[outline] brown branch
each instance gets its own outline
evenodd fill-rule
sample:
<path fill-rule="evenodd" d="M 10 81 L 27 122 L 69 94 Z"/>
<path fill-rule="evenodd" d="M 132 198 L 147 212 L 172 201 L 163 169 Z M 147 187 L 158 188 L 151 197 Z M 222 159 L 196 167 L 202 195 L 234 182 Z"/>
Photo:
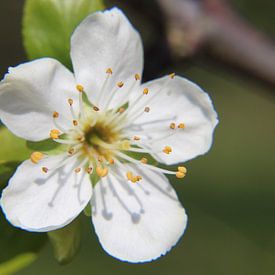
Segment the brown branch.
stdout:
<path fill-rule="evenodd" d="M 199 1 L 193 0 L 157 0 L 167 20 L 167 35 L 173 54 L 177 56 L 189 56 L 194 54 L 203 48 L 210 53 L 221 60 L 232 64 L 252 74 L 256 77 L 269 83 L 275 86 L 275 45 L 269 38 L 243 19 L 228 3 L 222 0 L 203 0 Z"/>

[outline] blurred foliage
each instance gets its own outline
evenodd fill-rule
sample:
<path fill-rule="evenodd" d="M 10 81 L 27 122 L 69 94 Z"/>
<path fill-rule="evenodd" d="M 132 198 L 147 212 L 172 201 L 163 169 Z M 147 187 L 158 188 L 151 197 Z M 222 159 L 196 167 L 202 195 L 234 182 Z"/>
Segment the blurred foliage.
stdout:
<path fill-rule="evenodd" d="M 0 162 L 3 161 L 7 162 L 10 161 L 20 161 L 24 160 L 28 158 L 32 151 L 26 147 L 26 141 L 13 135 L 8 129 L 4 127 L 0 127 L 0 145 L 1 143 L 0 150 Z"/>
<path fill-rule="evenodd" d="M 23 38 L 25 49 L 30 60 L 43 57 L 51 57 L 58 60 L 69 68 L 72 68 L 70 57 L 70 37 L 76 26 L 90 13 L 103 9 L 103 4 L 101 0 L 76 0 L 26 0 L 25 5 L 23 19 Z"/>
<path fill-rule="evenodd" d="M 54 251 L 54 253 L 55 257 L 60 264 L 66 264 L 70 262 L 74 257 L 78 251 L 80 247 L 81 239 L 81 228 L 80 219 L 78 218 L 65 227 L 58 230 L 48 232 L 49 239 L 52 244 Z"/>

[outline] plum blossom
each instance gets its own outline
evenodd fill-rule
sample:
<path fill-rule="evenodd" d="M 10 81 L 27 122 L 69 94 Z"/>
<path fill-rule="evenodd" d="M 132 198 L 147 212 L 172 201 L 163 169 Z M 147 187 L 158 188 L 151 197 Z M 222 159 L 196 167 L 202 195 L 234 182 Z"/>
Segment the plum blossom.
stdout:
<path fill-rule="evenodd" d="M 214 129 L 218 122 L 216 113 L 208 95 L 195 84 L 173 73 L 158 79 L 143 84 L 141 78 L 143 67 L 143 50 L 140 36 L 123 13 L 116 8 L 102 12 L 97 12 L 87 17 L 75 30 L 71 38 L 71 56 L 74 74 L 53 58 L 44 58 L 25 63 L 10 69 L 0 84 L 0 119 L 14 135 L 35 142 L 49 139 L 61 145 L 64 151 L 54 155 L 41 151 L 33 152 L 30 157 L 19 166 L 2 193 L 1 206 L 9 222 L 15 226 L 29 231 L 46 232 L 64 227 L 77 217 L 86 207 L 91 206 L 91 219 L 100 243 L 106 252 L 120 260 L 132 262 L 144 262 L 153 260 L 167 253 L 178 241 L 183 234 L 187 224 L 187 215 L 165 174 L 174 175 L 180 183 L 186 174 L 186 168 L 180 164 L 176 169 L 163 169 L 151 162 L 148 155 L 152 156 L 159 164 L 172 165 L 185 162 L 207 152 L 211 146 Z"/>

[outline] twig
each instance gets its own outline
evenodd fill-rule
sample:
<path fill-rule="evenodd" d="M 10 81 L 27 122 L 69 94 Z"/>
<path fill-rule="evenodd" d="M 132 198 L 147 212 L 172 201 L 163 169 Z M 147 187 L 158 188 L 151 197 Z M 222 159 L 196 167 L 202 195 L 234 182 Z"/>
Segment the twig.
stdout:
<path fill-rule="evenodd" d="M 226 1 L 220 0 L 157 0 L 166 19 L 167 37 L 173 54 L 177 56 L 189 56 L 194 54 L 203 49 L 214 56 L 226 62 L 233 64 L 250 73 L 256 77 L 269 83 L 275 86 L 275 45 L 269 38 L 243 19 L 233 9 Z"/>

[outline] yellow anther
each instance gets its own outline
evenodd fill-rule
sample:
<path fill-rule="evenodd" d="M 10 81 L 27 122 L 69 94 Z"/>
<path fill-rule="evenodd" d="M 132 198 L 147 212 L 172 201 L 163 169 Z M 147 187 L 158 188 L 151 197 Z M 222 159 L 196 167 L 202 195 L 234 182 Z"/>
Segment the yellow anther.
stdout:
<path fill-rule="evenodd" d="M 33 152 L 30 157 L 30 158 L 32 162 L 32 163 L 37 164 L 44 156 L 44 154 L 40 152 Z"/>
<path fill-rule="evenodd" d="M 76 88 L 79 92 L 83 92 L 84 91 L 84 87 L 82 85 L 78 84 L 77 86 L 76 84 Z"/>
<path fill-rule="evenodd" d="M 179 172 L 186 174 L 187 173 L 187 169 L 183 166 L 179 166 L 178 169 Z"/>
<path fill-rule="evenodd" d="M 172 79 L 174 79 L 174 78 L 176 74 L 175 73 L 171 73 L 170 75 L 169 73 L 169 77 Z"/>
<path fill-rule="evenodd" d="M 90 174 L 92 173 L 93 169 L 92 167 L 87 167 L 86 170 L 87 173 Z"/>
<path fill-rule="evenodd" d="M 150 110 L 150 108 L 149 107 L 145 107 L 144 110 L 145 112 L 149 112 Z"/>
<path fill-rule="evenodd" d="M 178 171 L 177 173 L 176 171 L 176 177 L 180 179 L 185 177 L 186 174 Z"/>
<path fill-rule="evenodd" d="M 179 125 L 178 123 L 178 128 L 183 129 L 185 128 L 185 124 L 184 123 L 180 123 Z"/>
<path fill-rule="evenodd" d="M 53 139 L 58 139 L 61 133 L 59 130 L 55 129 L 54 129 L 50 131 L 50 137 Z"/>
<path fill-rule="evenodd" d="M 120 108 L 119 108 L 118 112 L 121 113 L 123 113 L 125 110 L 126 109 L 122 107 Z"/>
<path fill-rule="evenodd" d="M 72 106 L 73 104 L 73 99 L 69 98 L 68 101 L 69 105 Z"/>
<path fill-rule="evenodd" d="M 130 144 L 129 140 L 123 140 L 121 143 L 121 149 L 126 150 L 130 149 Z"/>
<path fill-rule="evenodd" d="M 141 79 L 140 75 L 139 74 L 135 74 L 135 80 L 137 81 Z"/>
<path fill-rule="evenodd" d="M 148 88 L 144 88 L 143 93 L 143 94 L 147 95 L 149 93 L 149 89 Z"/>
<path fill-rule="evenodd" d="M 129 170 L 126 174 L 127 179 L 131 181 L 133 177 L 133 173 L 130 171 Z"/>
<path fill-rule="evenodd" d="M 134 183 L 135 183 L 141 180 L 143 178 L 140 176 L 134 176 L 131 178 L 131 182 Z"/>
<path fill-rule="evenodd" d="M 172 152 L 172 148 L 169 146 L 165 146 L 163 150 L 164 153 L 169 154 Z"/>
<path fill-rule="evenodd" d="M 136 183 L 138 180 L 137 176 L 133 176 L 131 180 L 132 183 Z"/>
<path fill-rule="evenodd" d="M 73 155 L 75 151 L 75 149 L 74 148 L 70 148 L 68 151 L 68 152 L 69 155 Z"/>
<path fill-rule="evenodd" d="M 112 165 L 115 163 L 114 159 L 110 158 L 112 159 L 109 159 L 109 164 Z"/>
<path fill-rule="evenodd" d="M 102 168 L 101 166 L 97 166 L 96 168 L 96 172 L 98 176 L 103 177 L 105 177 L 108 173 L 108 168 L 106 167 Z"/>
<path fill-rule="evenodd" d="M 176 128 L 176 124 L 175 123 L 171 123 L 170 125 L 170 129 L 175 129 Z"/>
<path fill-rule="evenodd" d="M 135 136 L 132 138 L 136 141 L 139 141 L 140 139 L 140 137 L 136 136 Z"/>
<path fill-rule="evenodd" d="M 122 88 L 124 85 L 125 84 L 121 81 L 117 83 L 117 86 L 120 88 Z"/>
<path fill-rule="evenodd" d="M 73 171 L 76 173 L 79 173 L 81 170 L 81 168 L 77 168 Z"/>
<path fill-rule="evenodd" d="M 84 142 L 85 141 L 85 137 L 81 135 L 82 136 L 77 137 L 77 140 L 81 142 Z"/>
<path fill-rule="evenodd" d="M 96 105 L 95 107 L 94 105 L 93 110 L 97 112 L 98 110 L 99 112 L 99 109 Z"/>
<path fill-rule="evenodd" d="M 148 161 L 147 158 L 143 157 L 143 159 L 142 157 L 140 161 L 142 162 L 140 163 L 147 164 Z"/>
<path fill-rule="evenodd" d="M 52 115 L 54 119 L 55 118 L 58 118 L 59 117 L 59 113 L 55 111 L 54 111 Z"/>
<path fill-rule="evenodd" d="M 111 75 L 113 72 L 111 68 L 108 68 L 106 71 L 107 74 Z"/>
<path fill-rule="evenodd" d="M 138 176 L 133 176 L 133 173 L 130 171 L 129 170 L 126 174 L 127 179 L 133 183 L 135 183 L 141 180 L 143 178 L 141 176 L 137 175 Z"/>
<path fill-rule="evenodd" d="M 78 125 L 78 121 L 77 120 L 73 120 L 73 125 L 76 126 Z"/>
<path fill-rule="evenodd" d="M 104 157 L 102 156 L 98 156 L 98 161 L 102 163 L 104 161 Z"/>
<path fill-rule="evenodd" d="M 49 169 L 46 167 L 42 167 L 41 170 L 42 168 L 42 172 L 47 173 Z"/>

